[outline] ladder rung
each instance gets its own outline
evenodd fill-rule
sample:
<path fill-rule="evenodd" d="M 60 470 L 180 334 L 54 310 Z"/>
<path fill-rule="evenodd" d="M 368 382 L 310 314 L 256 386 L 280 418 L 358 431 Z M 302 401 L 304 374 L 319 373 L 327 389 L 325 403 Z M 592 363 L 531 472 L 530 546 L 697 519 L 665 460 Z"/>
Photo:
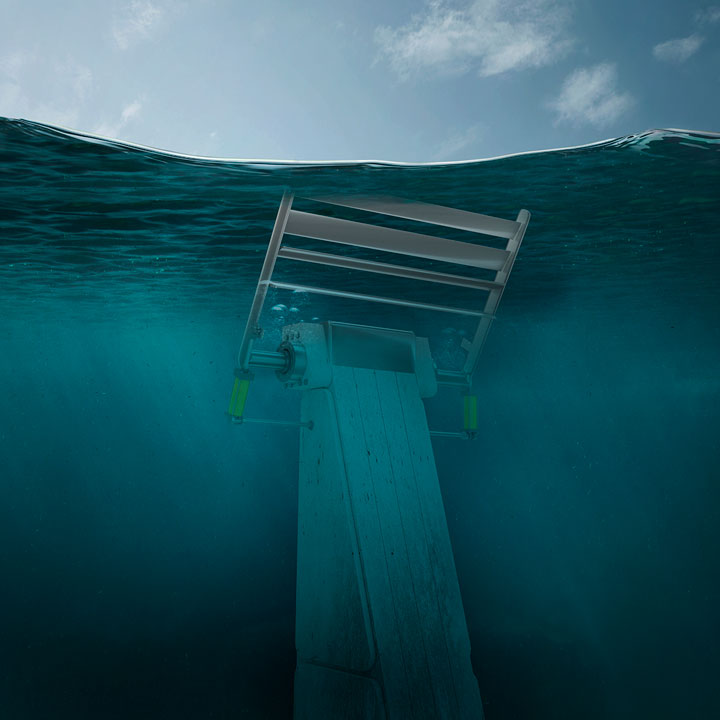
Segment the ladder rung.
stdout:
<path fill-rule="evenodd" d="M 309 238 L 414 256 L 439 261 L 471 266 L 496 271 L 503 270 L 510 254 L 505 250 L 411 232 L 293 210 L 290 210 L 285 230 L 286 234 L 297 235 Z"/>
<path fill-rule="evenodd" d="M 399 198 L 387 197 L 363 197 L 326 196 L 320 197 L 306 198 L 315 201 L 347 207 L 433 224 L 509 239 L 513 237 L 519 228 L 518 222 L 438 205 L 407 201 Z"/>
<path fill-rule="evenodd" d="M 445 273 L 441 273 L 392 264 L 340 256 L 332 254 L 306 250 L 283 246 L 278 253 L 279 257 L 295 260 L 383 274 L 476 289 L 489 291 L 502 289 L 503 285 L 499 283 Z"/>
<path fill-rule="evenodd" d="M 432 310 L 492 319 L 491 315 L 480 311 L 404 300 L 336 290 L 272 281 L 265 281 L 268 286 L 278 289 L 282 289 L 354 299 L 428 310 Z"/>

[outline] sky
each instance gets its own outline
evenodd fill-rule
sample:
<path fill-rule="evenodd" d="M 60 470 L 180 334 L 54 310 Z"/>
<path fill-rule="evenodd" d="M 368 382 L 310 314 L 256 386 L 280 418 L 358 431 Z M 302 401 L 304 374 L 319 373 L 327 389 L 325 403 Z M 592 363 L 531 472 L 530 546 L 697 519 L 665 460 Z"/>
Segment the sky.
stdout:
<path fill-rule="evenodd" d="M 0 0 L 0 117 L 23 118 L 182 153 L 220 157 L 287 160 L 382 160 L 417 162 L 465 160 L 582 144 L 657 128 L 720 131 L 720 5 L 690 0 L 372 0 L 255 0 Z"/>

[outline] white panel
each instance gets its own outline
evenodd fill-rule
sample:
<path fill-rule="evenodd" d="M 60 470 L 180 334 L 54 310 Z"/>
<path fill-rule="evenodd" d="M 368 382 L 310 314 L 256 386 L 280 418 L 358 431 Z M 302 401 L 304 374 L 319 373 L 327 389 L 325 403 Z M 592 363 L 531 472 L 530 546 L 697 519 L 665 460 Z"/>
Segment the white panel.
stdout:
<path fill-rule="evenodd" d="M 508 257 L 507 251 L 499 249 L 394 229 L 298 211 L 291 209 L 285 229 L 286 234 L 297 235 L 326 241 L 391 252 L 418 257 L 498 271 L 503 268 Z"/>
<path fill-rule="evenodd" d="M 518 230 L 518 222 L 452 208 L 389 197 L 332 196 L 309 198 L 318 201 L 393 216 L 510 239 Z"/>

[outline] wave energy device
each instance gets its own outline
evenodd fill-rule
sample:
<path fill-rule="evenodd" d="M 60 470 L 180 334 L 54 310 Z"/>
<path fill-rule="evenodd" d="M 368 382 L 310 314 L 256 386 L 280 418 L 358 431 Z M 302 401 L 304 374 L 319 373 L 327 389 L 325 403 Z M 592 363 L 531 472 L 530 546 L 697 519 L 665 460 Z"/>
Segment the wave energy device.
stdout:
<path fill-rule="evenodd" d="M 501 248 L 292 209 L 294 196 L 286 191 L 281 202 L 240 347 L 228 415 L 237 423 L 254 421 L 243 416 L 250 383 L 257 369 L 272 368 L 284 386 L 301 391 L 296 618 L 295 720 L 399 720 L 478 719 L 484 717 L 479 689 L 471 667 L 469 638 L 430 436 L 473 438 L 477 433 L 477 398 L 471 394 L 473 373 L 531 217 L 525 209 L 513 221 L 441 206 L 384 197 L 315 197 L 308 200 L 500 239 Z M 277 351 L 253 350 L 262 333 L 259 322 L 269 287 L 429 311 L 460 314 L 478 320 L 473 337 L 463 340 L 464 361 L 460 369 L 439 369 L 428 340 L 411 331 L 347 323 L 338 318 L 286 325 Z M 380 281 L 388 276 L 479 291 L 478 307 L 448 306 L 395 297 L 275 281 L 273 275 L 277 259 L 371 273 Z M 444 385 L 458 387 L 464 395 L 464 427 L 456 432 L 430 432 L 423 401 Z M 287 235 L 313 239 L 337 247 L 370 250 L 384 259 L 367 259 L 356 252 L 333 253 L 292 247 L 282 243 Z M 437 270 L 437 264 L 480 269 L 491 275 L 483 278 Z"/>

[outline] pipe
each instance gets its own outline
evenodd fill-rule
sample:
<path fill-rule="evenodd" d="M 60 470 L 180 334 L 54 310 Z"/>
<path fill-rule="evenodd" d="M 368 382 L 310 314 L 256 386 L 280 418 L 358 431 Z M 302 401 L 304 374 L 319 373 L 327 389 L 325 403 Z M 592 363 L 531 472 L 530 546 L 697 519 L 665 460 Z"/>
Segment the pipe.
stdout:
<path fill-rule="evenodd" d="M 249 365 L 255 367 L 259 367 L 272 368 L 286 372 L 290 362 L 290 358 L 288 354 L 284 352 L 274 351 L 253 351 L 250 356 Z"/>

